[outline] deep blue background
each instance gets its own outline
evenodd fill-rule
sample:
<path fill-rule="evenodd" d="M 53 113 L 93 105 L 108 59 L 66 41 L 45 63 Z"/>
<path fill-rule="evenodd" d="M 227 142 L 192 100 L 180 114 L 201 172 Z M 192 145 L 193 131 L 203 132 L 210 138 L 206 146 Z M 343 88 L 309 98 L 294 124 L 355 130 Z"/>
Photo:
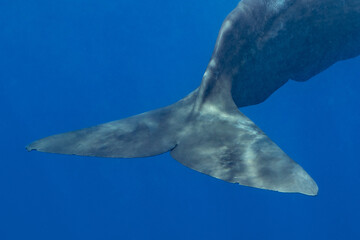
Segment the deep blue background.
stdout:
<path fill-rule="evenodd" d="M 0 239 L 185 239 L 360 239 L 359 221 L 360 217 L 360 164 L 359 159 L 360 107 L 360 57 L 339 63 L 305 83 L 290 82 L 279 90 L 263 104 L 241 109 L 286 152 L 306 169 L 318 183 L 320 190 L 318 197 L 310 197 L 297 194 L 285 194 L 249 188 L 227 183 L 190 170 L 174 160 L 167 154 L 145 159 L 108 159 L 66 156 L 25 151 L 24 147 L 33 140 L 53 134 L 90 126 L 125 117 L 167 105 L 180 99 L 199 85 L 213 48 L 219 28 L 224 18 L 236 5 L 238 1 L 146 0 L 61 0 L 0 0 L 0 150 Z"/>

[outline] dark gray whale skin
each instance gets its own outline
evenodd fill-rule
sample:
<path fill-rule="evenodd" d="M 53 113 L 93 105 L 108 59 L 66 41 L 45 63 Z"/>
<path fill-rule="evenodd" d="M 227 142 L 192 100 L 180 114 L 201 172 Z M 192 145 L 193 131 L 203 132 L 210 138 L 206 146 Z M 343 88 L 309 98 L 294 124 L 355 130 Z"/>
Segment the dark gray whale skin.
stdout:
<path fill-rule="evenodd" d="M 119 158 L 127 158 L 151 156 L 170 151 L 172 157 L 190 168 L 222 180 L 247 186 L 283 192 L 294 192 L 310 195 L 316 195 L 319 189 L 313 179 L 295 162 L 291 159 L 237 108 L 261 103 L 280 87 L 290 80 L 305 81 L 339 61 L 360 55 L 360 0 L 243 0 L 226 18 L 220 30 L 212 57 L 204 75 L 200 87 L 175 104 L 159 109 L 128 118 L 84 129 L 43 138 L 28 145 L 27 150 L 76 155 Z"/>

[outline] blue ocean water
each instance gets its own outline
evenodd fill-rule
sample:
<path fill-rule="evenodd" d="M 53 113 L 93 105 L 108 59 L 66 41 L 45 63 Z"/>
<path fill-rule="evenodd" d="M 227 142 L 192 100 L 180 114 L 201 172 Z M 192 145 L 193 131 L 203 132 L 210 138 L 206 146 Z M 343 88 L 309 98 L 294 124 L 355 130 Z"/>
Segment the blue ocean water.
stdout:
<path fill-rule="evenodd" d="M 237 1 L 200 1 L 90 0 L 1 0 L 0 5 L 0 126 L 1 130 L 0 183 L 0 240 L 28 239 L 252 239 L 359 239 L 360 199 L 360 164 L 359 159 L 360 107 L 360 57 L 336 64 L 306 83 L 289 82 L 262 104 L 241 109 L 315 179 L 320 189 L 318 197 L 310 197 L 298 194 L 284 194 L 240 186 L 215 179 L 186 168 L 171 158 L 169 154 L 143 159 L 109 159 L 69 156 L 24 151 L 25 145 L 39 138 L 126 117 L 171 104 L 185 96 L 199 85 L 212 52 L 218 31 L 225 16 L 237 5 Z"/>

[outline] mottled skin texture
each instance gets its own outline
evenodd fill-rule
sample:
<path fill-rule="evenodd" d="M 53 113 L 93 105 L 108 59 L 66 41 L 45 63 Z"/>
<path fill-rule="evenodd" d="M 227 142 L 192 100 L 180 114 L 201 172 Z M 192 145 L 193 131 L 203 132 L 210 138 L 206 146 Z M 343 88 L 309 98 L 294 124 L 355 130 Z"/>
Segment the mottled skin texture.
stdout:
<path fill-rule="evenodd" d="M 277 0 L 243 0 L 238 5 L 227 17 L 222 26 L 211 60 L 213 64 L 209 64 L 201 86 L 202 100 L 207 100 L 207 96 L 214 97 L 213 91 L 218 91 L 218 85 L 223 85 L 223 81 L 230 81 L 229 87 L 235 104 L 240 107 L 261 103 L 275 91 L 289 80 L 305 81 L 327 68 L 338 61 L 357 56 L 360 52 L 360 1 L 356 0 Z"/>
<path fill-rule="evenodd" d="M 360 0 L 242 0 L 225 20 L 219 34 L 212 57 L 205 73 L 200 87 L 180 101 L 167 107 L 145 113 L 129 118 L 108 123 L 93 127 L 40 139 L 27 147 L 28 151 L 35 150 L 46 152 L 92 156 L 122 158 L 151 156 L 170 151 L 172 156 L 181 163 L 195 170 L 226 181 L 259 188 L 283 192 L 296 192 L 315 196 L 318 191 L 317 185 L 309 175 L 274 143 L 249 119 L 238 110 L 239 107 L 261 103 L 275 91 L 289 80 L 305 81 L 338 61 L 354 57 L 360 54 Z"/>

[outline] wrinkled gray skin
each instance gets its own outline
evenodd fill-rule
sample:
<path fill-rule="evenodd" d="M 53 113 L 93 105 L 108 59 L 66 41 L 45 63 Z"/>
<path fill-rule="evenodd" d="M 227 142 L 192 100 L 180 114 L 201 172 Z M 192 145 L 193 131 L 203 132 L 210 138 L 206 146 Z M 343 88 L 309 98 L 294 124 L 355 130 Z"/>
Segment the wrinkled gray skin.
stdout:
<path fill-rule="evenodd" d="M 46 152 L 90 156 L 121 158 L 143 157 L 156 155 L 169 151 L 176 160 L 193 169 L 222 180 L 243 185 L 282 192 L 296 192 L 309 195 L 317 195 L 318 187 L 311 177 L 296 163 L 292 160 L 251 121 L 238 110 L 239 107 L 257 104 L 265 100 L 277 89 L 290 80 L 305 81 L 338 61 L 354 57 L 360 54 L 360 0 L 243 0 L 226 18 L 221 28 L 212 57 L 205 73 L 200 87 L 186 97 L 173 105 L 125 119 L 112 122 L 93 127 L 40 139 L 27 147 L 28 151 L 35 150 Z"/>

